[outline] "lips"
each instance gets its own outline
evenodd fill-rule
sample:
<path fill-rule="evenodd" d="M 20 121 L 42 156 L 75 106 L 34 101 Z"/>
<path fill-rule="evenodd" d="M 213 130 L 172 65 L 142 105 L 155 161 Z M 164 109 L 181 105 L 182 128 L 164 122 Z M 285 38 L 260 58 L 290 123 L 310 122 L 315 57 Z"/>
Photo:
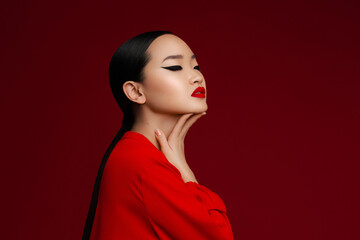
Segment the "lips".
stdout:
<path fill-rule="evenodd" d="M 201 98 L 205 97 L 205 88 L 201 87 L 197 87 L 199 88 L 196 88 L 193 92 L 191 96 L 197 97 L 201 97 Z"/>

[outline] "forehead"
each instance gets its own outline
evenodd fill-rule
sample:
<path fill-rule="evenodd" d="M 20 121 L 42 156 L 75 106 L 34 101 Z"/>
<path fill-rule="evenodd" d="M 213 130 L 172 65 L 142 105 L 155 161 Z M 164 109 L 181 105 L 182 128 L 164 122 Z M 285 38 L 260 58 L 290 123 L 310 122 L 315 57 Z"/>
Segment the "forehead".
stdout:
<path fill-rule="evenodd" d="M 150 45 L 147 50 L 151 57 L 151 60 L 158 61 L 156 62 L 161 61 L 166 57 L 170 55 L 177 55 L 179 54 L 184 55 L 185 59 L 190 58 L 193 54 L 192 50 L 190 48 L 183 40 L 176 36 L 171 34 L 164 34 L 155 39 Z"/>

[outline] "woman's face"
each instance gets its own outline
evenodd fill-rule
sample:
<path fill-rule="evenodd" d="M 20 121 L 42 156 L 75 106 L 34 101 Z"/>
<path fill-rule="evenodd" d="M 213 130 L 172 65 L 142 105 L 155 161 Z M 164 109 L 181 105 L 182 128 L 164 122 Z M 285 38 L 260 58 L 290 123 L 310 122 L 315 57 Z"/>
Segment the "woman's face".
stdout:
<path fill-rule="evenodd" d="M 187 44 L 177 36 L 170 34 L 165 34 L 157 38 L 152 42 L 147 51 L 150 56 L 150 60 L 144 69 L 144 77 L 143 88 L 146 99 L 146 103 L 154 112 L 175 114 L 198 113 L 206 111 L 208 107 L 206 101 L 206 89 L 205 80 L 198 68 L 198 64 L 193 53 Z M 205 98 L 191 96 L 194 90 L 199 87 L 205 88 Z"/>

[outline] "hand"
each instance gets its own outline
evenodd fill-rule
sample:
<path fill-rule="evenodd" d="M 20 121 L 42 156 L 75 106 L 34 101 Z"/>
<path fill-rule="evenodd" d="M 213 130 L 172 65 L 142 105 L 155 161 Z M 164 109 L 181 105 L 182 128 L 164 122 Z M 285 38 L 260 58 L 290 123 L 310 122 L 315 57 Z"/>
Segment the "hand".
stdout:
<path fill-rule="evenodd" d="M 196 114 L 192 113 L 188 113 L 181 116 L 176 123 L 167 140 L 164 133 L 160 129 L 160 135 L 155 134 L 156 138 L 160 145 L 161 150 L 169 162 L 177 168 L 180 172 L 185 182 L 189 180 L 197 182 L 193 174 L 186 161 L 184 149 L 184 140 L 187 133 L 190 127 L 202 116 L 206 114 L 206 112 Z"/>

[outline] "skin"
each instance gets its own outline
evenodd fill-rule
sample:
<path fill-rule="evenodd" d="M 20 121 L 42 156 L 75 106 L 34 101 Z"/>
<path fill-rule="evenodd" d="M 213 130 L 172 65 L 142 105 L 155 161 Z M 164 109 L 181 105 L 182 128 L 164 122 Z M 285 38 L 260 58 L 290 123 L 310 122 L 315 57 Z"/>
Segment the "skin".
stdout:
<path fill-rule="evenodd" d="M 192 58 L 194 54 L 190 48 L 183 40 L 176 36 L 171 34 L 166 34 L 157 38 L 152 42 L 147 51 L 150 57 L 150 60 L 144 69 L 144 79 L 143 83 L 128 81 L 123 84 L 123 89 L 126 96 L 135 103 L 134 107 L 135 121 L 131 130 L 142 134 L 158 149 L 163 152 L 168 161 L 180 171 L 184 182 L 192 181 L 198 183 L 192 171 L 186 161 L 184 149 L 184 139 L 189 129 L 200 117 L 204 115 L 208 108 L 206 98 L 198 98 L 190 96 L 196 88 L 200 86 L 206 88 L 205 80 L 203 74 L 195 67 L 198 66 L 196 59 Z M 178 71 L 172 71 L 161 67 L 179 65 L 183 68 Z M 163 60 L 170 55 L 183 55 L 183 58 L 171 59 Z M 155 133 L 156 129 L 160 129 L 160 136 Z"/>

